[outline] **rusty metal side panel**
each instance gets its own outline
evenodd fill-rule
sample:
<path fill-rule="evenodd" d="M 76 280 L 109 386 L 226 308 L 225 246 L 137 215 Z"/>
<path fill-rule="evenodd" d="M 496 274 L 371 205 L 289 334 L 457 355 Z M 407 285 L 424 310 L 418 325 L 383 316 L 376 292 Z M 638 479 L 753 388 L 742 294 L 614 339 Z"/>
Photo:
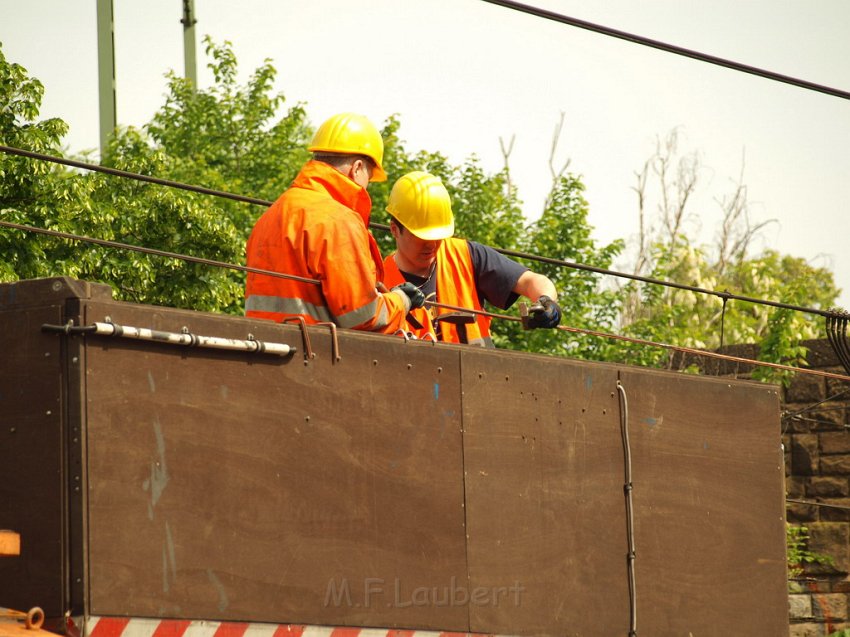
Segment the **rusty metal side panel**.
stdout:
<path fill-rule="evenodd" d="M 780 448 L 780 400 L 776 387 L 748 383 L 630 369 L 621 371 L 621 381 L 627 395 L 634 490 L 638 634 L 788 635 L 785 551 L 783 460 Z"/>
<path fill-rule="evenodd" d="M 615 367 L 513 353 L 478 352 L 470 348 L 462 354 L 465 471 L 466 475 L 470 613 L 473 632 L 528 635 L 624 635 L 628 630 L 627 543 L 623 489 L 623 458 L 616 397 L 617 373 Z"/>
<path fill-rule="evenodd" d="M 466 607 L 431 604 L 433 593 L 464 579 L 466 573 L 458 355 L 455 349 L 349 332 L 340 334 L 341 361 L 332 362 L 330 337 L 319 327 L 308 330 L 318 357 L 305 364 L 300 329 L 263 322 L 137 306 L 91 303 L 87 308 L 88 323 L 110 317 L 117 323 L 177 332 L 184 324 L 192 333 L 242 339 L 251 331 L 258 339 L 294 344 L 300 351 L 290 360 L 244 354 L 203 351 L 93 337 L 87 339 L 88 485 L 90 610 L 93 614 L 237 620 L 259 622 L 426 628 L 465 631 L 469 625 Z"/>
<path fill-rule="evenodd" d="M 66 593 L 64 436 L 62 416 L 62 370 L 60 338 L 40 331 L 41 323 L 63 323 L 63 306 L 61 302 L 23 309 L 5 309 L 14 305 L 9 286 L 0 286 L 0 360 L 0 508 L 0 528 L 13 530 L 21 535 L 21 556 L 0 558 L 0 605 L 23 609 L 40 606 L 48 617 L 61 617 L 65 611 Z"/>

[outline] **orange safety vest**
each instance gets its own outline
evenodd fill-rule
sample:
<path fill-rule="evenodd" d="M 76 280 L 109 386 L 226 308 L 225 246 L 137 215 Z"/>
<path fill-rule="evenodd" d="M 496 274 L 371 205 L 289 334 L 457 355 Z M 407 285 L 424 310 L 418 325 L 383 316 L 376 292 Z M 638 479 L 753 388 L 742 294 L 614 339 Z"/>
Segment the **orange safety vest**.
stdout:
<path fill-rule="evenodd" d="M 482 307 L 476 287 L 472 260 L 467 240 L 450 238 L 442 242 L 436 254 L 436 270 L 437 302 L 481 311 Z M 468 343 L 484 347 L 493 347 L 489 329 L 491 318 L 476 313 L 474 322 L 466 325 Z M 435 333 L 432 314 L 423 307 L 411 311 L 412 316 L 424 327 L 420 329 L 409 325 L 404 328 L 422 339 L 429 333 Z M 396 265 L 393 253 L 384 260 L 385 283 L 389 288 L 405 281 L 404 276 Z M 447 322 L 441 322 L 439 340 L 446 342 L 461 343 L 457 327 Z M 430 312 L 437 316 L 455 311 L 443 308 L 431 308 Z"/>
<path fill-rule="evenodd" d="M 368 229 L 371 200 L 366 190 L 329 165 L 312 160 L 303 167 L 291 186 L 264 213 L 255 224 L 247 244 L 247 265 L 254 268 L 318 279 L 320 285 L 248 272 L 246 283 L 246 316 L 280 321 L 289 316 L 302 316 L 307 323 L 332 322 L 341 327 L 392 333 L 404 325 L 405 309 L 403 300 L 395 293 L 378 294 L 375 284 L 383 278 L 383 266 L 379 249 Z"/>

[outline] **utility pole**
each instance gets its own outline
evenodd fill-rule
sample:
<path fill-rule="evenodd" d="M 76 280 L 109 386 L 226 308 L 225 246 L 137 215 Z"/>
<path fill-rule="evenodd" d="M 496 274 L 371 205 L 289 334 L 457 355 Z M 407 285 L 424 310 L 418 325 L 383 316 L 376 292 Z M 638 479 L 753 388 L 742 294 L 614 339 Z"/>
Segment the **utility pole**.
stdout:
<path fill-rule="evenodd" d="M 183 25 L 184 49 L 184 56 L 185 78 L 192 83 L 193 88 L 197 89 L 196 50 L 195 25 L 198 21 L 195 17 L 194 4 L 194 0 L 183 0 L 183 18 L 180 20 Z"/>
<path fill-rule="evenodd" d="M 113 0 L 97 0 L 98 75 L 99 99 L 100 141 L 101 159 L 105 155 L 107 144 L 117 125 L 115 83 Z"/>

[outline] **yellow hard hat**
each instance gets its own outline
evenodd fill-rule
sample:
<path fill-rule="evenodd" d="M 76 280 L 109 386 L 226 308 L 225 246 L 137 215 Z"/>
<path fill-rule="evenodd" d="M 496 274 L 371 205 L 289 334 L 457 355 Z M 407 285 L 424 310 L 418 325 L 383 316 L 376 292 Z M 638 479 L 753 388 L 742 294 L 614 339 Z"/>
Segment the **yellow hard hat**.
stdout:
<path fill-rule="evenodd" d="M 311 152 L 324 152 L 346 154 L 358 154 L 367 156 L 374 161 L 375 167 L 371 180 L 377 182 L 386 181 L 387 176 L 382 166 L 383 152 L 383 141 L 377 128 L 364 116 L 353 113 L 342 113 L 333 116 L 324 122 L 318 129 L 308 149 Z"/>
<path fill-rule="evenodd" d="M 402 176 L 394 185 L 389 196 L 387 207 L 389 213 L 416 236 L 424 240 L 437 240 L 451 237 L 454 232 L 454 221 L 449 193 L 439 178 L 426 172 L 415 171 Z"/>

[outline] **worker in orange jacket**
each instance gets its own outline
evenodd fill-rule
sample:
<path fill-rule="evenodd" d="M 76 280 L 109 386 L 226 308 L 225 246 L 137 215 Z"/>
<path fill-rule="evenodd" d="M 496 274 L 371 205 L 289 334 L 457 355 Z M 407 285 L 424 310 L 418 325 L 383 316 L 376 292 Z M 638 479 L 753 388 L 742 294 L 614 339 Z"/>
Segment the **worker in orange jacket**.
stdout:
<path fill-rule="evenodd" d="M 289 188 L 258 219 L 247 242 L 247 263 L 249 267 L 319 280 L 318 284 L 248 272 L 246 286 L 246 316 L 280 321 L 287 317 L 300 316 L 308 323 L 331 322 L 341 327 L 388 333 L 398 331 L 411 308 L 421 307 L 425 297 L 412 284 L 399 285 L 387 292 L 379 292 L 376 287 L 383 278 L 383 263 L 379 249 L 368 228 L 372 202 L 366 188 L 370 181 L 386 181 L 386 174 L 382 166 L 383 142 L 379 132 L 366 117 L 351 113 L 343 113 L 331 117 L 319 127 L 308 149 L 314 156 L 303 167 Z"/>
<path fill-rule="evenodd" d="M 390 227 L 398 249 L 384 260 L 385 284 L 392 285 L 407 282 L 416 285 L 428 299 L 443 304 L 482 311 L 484 301 L 502 309 L 508 309 L 520 295 L 536 301 L 528 321 L 529 328 L 554 328 L 560 323 L 561 313 L 554 284 L 548 277 L 534 272 L 485 245 L 453 237 L 454 221 L 449 194 L 440 179 L 426 172 L 416 171 L 402 176 L 392 187 L 387 207 L 391 218 Z M 412 319 L 407 329 L 419 338 L 432 334 L 439 340 L 447 342 L 465 342 L 486 347 L 494 347 L 489 330 L 490 318 L 474 313 L 474 322 L 460 326 L 456 319 L 473 319 L 444 308 L 432 308 L 431 313 L 422 307 L 411 312 Z"/>

